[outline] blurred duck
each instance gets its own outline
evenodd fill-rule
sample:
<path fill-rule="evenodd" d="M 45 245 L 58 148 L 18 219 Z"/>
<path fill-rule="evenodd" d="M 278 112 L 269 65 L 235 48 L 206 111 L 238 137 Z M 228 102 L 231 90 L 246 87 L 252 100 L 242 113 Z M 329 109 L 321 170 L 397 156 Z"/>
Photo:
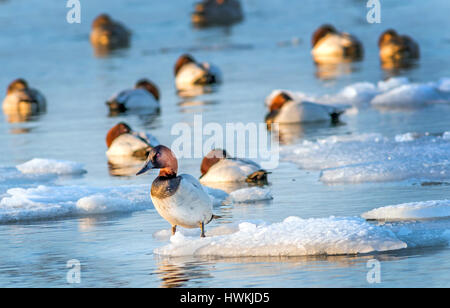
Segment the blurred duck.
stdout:
<path fill-rule="evenodd" d="M 241 21 L 243 19 L 243 15 L 241 5 L 239 0 L 203 0 L 195 5 L 195 10 L 192 14 L 191 18 L 194 25 L 199 27 L 203 27 L 213 25 L 229 25 L 233 23 Z"/>
<path fill-rule="evenodd" d="M 8 87 L 6 96 L 3 101 L 2 107 L 4 113 L 10 117 L 14 118 L 18 117 L 25 120 L 28 116 L 35 115 L 42 112 L 45 112 L 46 108 L 46 101 L 44 96 L 37 90 L 29 87 L 27 82 L 23 79 L 16 79 L 10 83 Z"/>
<path fill-rule="evenodd" d="M 106 144 L 108 148 L 106 153 L 109 159 L 115 158 L 120 161 L 125 157 L 139 158 L 143 160 L 146 159 L 151 149 L 159 144 L 158 140 L 150 134 L 146 134 L 142 132 L 134 132 L 129 125 L 123 122 L 120 122 L 109 130 L 106 137 Z"/>
<path fill-rule="evenodd" d="M 159 112 L 160 107 L 159 102 L 160 96 L 158 88 L 150 81 L 146 79 L 140 79 L 135 85 L 134 89 L 128 89 L 120 92 L 109 99 L 106 103 L 109 107 L 111 112 L 123 112 L 131 110 L 138 110 L 147 111 L 155 113 Z"/>
<path fill-rule="evenodd" d="M 332 63 L 358 60 L 362 58 L 363 54 L 363 49 L 362 45 L 357 38 L 347 33 L 339 32 L 331 25 L 323 25 L 314 32 L 312 39 L 312 54 L 315 62 L 324 63 Z"/>
<path fill-rule="evenodd" d="M 395 30 L 389 29 L 381 34 L 378 43 L 380 51 L 379 55 L 383 66 L 390 67 L 399 67 L 403 64 L 407 65 L 411 60 L 419 59 L 419 46 L 413 39 L 408 36 L 404 35 L 399 35 Z"/>
<path fill-rule="evenodd" d="M 178 169 L 178 164 L 177 159 L 171 150 L 163 145 L 159 145 L 151 150 L 143 168 L 136 175 L 142 174 L 152 169 L 160 169 L 159 176 L 153 181 L 151 189 L 151 198 L 154 205 L 159 214 L 172 225 L 172 234 L 175 234 L 177 225 L 186 228 L 201 228 L 201 237 L 205 237 L 205 232 L 204 225 L 209 223 L 213 218 L 220 218 L 212 213 L 212 200 L 203 188 L 199 181 L 192 176 L 187 174 L 177 175 Z"/>
<path fill-rule="evenodd" d="M 345 112 L 344 108 L 340 108 L 333 106 L 310 102 L 300 99 L 294 99 L 294 96 L 286 91 L 274 90 L 267 100 L 269 111 L 265 119 L 267 124 L 278 123 L 284 124 L 329 121 L 333 123 L 338 123 L 340 115 Z"/>
<path fill-rule="evenodd" d="M 92 30 L 90 36 L 90 40 L 93 46 L 95 47 L 107 49 L 113 49 L 130 46 L 129 45 L 131 33 L 128 29 L 119 22 L 112 20 L 110 16 L 106 14 L 101 14 L 93 21 L 92 26 Z"/>
<path fill-rule="evenodd" d="M 174 71 L 175 75 L 175 82 L 177 90 L 182 90 L 189 89 L 196 86 L 200 86 L 211 85 L 216 84 L 221 82 L 220 71 L 216 67 L 211 65 L 208 63 L 197 63 L 193 57 L 188 54 L 184 54 L 178 58 L 177 62 L 176 62 Z"/>
<path fill-rule="evenodd" d="M 267 176 L 268 172 L 262 169 L 260 165 L 251 160 L 230 157 L 226 151 L 221 149 L 214 149 L 207 154 L 203 159 L 201 165 L 201 174 L 200 181 L 201 183 L 234 182 L 263 183 L 267 182 Z"/>

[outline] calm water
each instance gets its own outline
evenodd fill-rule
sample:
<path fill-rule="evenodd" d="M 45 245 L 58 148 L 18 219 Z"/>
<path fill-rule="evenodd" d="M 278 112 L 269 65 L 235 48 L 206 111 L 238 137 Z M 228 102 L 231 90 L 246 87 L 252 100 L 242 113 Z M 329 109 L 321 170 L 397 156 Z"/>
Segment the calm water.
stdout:
<path fill-rule="evenodd" d="M 7 0 L 0 2 L 0 88 L 5 89 L 11 80 L 21 76 L 44 93 L 48 102 L 48 113 L 25 123 L 8 123 L 4 116 L 0 114 L 0 166 L 14 166 L 36 157 L 62 159 L 83 163 L 88 173 L 81 177 L 58 179 L 57 185 L 111 186 L 150 183 L 155 175 L 139 177 L 114 177 L 109 174 L 104 137 L 110 127 L 123 119 L 137 130 L 149 130 L 164 144 L 170 144 L 177 137 L 169 135 L 172 124 L 180 122 L 192 123 L 195 114 L 202 114 L 205 122 L 263 122 L 265 113 L 264 98 L 275 88 L 286 88 L 317 95 L 336 92 L 346 85 L 361 81 L 377 82 L 389 76 L 379 66 L 377 43 L 378 35 L 389 26 L 410 35 L 420 43 L 422 56 L 418 67 L 400 73 L 415 82 L 427 82 L 450 76 L 450 37 L 448 33 L 450 5 L 449 1 L 382 1 L 382 24 L 368 24 L 365 18 L 367 10 L 365 1 L 294 1 L 244 0 L 245 21 L 228 28 L 193 29 L 189 17 L 194 1 L 176 0 L 82 1 L 82 24 L 67 24 L 64 0 L 31 1 Z M 256 258 L 234 259 L 167 258 L 155 256 L 152 249 L 167 244 L 152 237 L 155 232 L 170 227 L 153 209 L 120 215 L 108 215 L 0 225 L 0 287 L 66 287 L 66 262 L 71 259 L 81 260 L 82 267 L 82 287 L 101 286 L 144 287 L 292 287 L 313 286 L 368 287 L 366 261 L 375 255 L 305 258 Z M 406 202 L 449 198 L 448 186 L 419 186 L 406 183 L 388 183 L 328 186 L 318 181 L 319 172 L 305 171 L 283 162 L 270 176 L 273 201 L 221 207 L 215 210 L 229 222 L 256 218 L 275 223 L 291 215 L 302 217 L 356 216 L 375 207 Z M 305 130 L 303 138 L 354 133 L 377 132 L 389 137 L 408 132 L 424 132 L 439 133 L 450 130 L 450 106 L 443 105 L 414 111 L 382 113 L 369 109 L 351 117 L 344 117 L 345 125 L 334 127 L 324 126 Z M 381 261 L 383 287 L 410 286 L 450 286 L 450 249 L 446 245 L 379 254 L 374 257 Z M 356 35 L 364 43 L 365 59 L 351 66 L 351 71 L 326 80 L 320 78 L 310 56 L 310 34 L 325 21 Z M 223 70 L 224 82 L 216 92 L 185 101 L 176 95 L 173 77 L 173 62 L 184 51 L 192 52 L 198 59 L 213 62 Z M 161 116 L 129 115 L 110 117 L 104 103 L 113 93 L 131 86 L 142 76 L 155 81 L 161 92 Z M 90 22 L 101 12 L 106 12 L 127 25 L 133 32 L 132 47 L 102 58 L 96 57 L 89 43 Z M 200 159 L 180 160 L 180 170 L 198 177 Z M 2 194 L 15 185 L 4 184 L 0 188 Z"/>

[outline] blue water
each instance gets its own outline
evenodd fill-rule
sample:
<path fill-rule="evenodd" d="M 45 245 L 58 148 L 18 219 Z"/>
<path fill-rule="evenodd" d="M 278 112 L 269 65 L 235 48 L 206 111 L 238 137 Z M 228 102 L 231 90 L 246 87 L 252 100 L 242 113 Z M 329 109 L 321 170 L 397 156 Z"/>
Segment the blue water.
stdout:
<path fill-rule="evenodd" d="M 450 37 L 447 32 L 450 2 L 442 0 L 382 1 L 382 24 L 368 24 L 365 18 L 367 10 L 365 1 L 295 1 L 243 0 L 245 21 L 231 27 L 196 29 L 191 26 L 189 17 L 194 1 L 177 0 L 167 1 L 103 1 L 82 1 L 81 24 L 67 24 L 65 1 L 0 1 L 0 88 L 5 89 L 11 80 L 21 76 L 45 94 L 48 104 L 48 112 L 25 123 L 9 123 L 4 115 L 0 114 L 0 166 L 14 166 L 36 157 L 63 159 L 83 163 L 88 173 L 83 176 L 58 180 L 58 185 L 110 186 L 151 183 L 154 175 L 139 177 L 114 177 L 109 174 L 104 139 L 107 130 L 119 121 L 124 120 L 137 130 L 149 130 L 164 144 L 169 144 L 176 138 L 169 133 L 174 123 L 192 123 L 195 114 L 202 114 L 204 122 L 263 122 L 265 113 L 264 99 L 273 89 L 286 88 L 317 95 L 336 92 L 345 86 L 360 81 L 378 82 L 390 75 L 380 68 L 377 44 L 379 34 L 388 27 L 415 38 L 422 48 L 419 66 L 399 73 L 415 82 L 427 82 L 450 76 Z M 17 287 L 115 286 L 124 287 L 371 287 L 450 287 L 450 249 L 445 245 L 360 256 L 284 258 L 207 259 L 203 258 L 163 258 L 153 254 L 153 249 L 166 244 L 151 235 L 170 226 L 153 209 L 125 214 L 24 222 L 0 226 L 0 287 Z M 269 177 L 274 200 L 250 205 L 225 206 L 217 210 L 230 221 L 254 219 L 276 222 L 293 215 L 302 217 L 355 216 L 377 207 L 407 202 L 448 198 L 448 186 L 420 186 L 402 182 L 328 186 L 318 181 L 319 172 L 302 170 L 283 162 Z M 344 118 L 345 126 L 309 128 L 297 137 L 306 138 L 354 133 L 377 132 L 389 137 L 408 132 L 439 133 L 450 130 L 450 105 L 440 105 L 412 111 L 383 113 L 370 109 L 361 112 L 356 116 Z M 363 42 L 365 53 L 363 61 L 351 65 L 352 72 L 321 79 L 310 55 L 310 36 L 317 26 L 326 22 L 352 33 Z M 216 63 L 223 72 L 224 82 L 216 92 L 186 100 L 177 96 L 174 85 L 173 65 L 178 56 L 185 51 L 191 52 L 199 59 Z M 131 86 L 143 76 L 152 80 L 160 87 L 162 112 L 160 116 L 130 115 L 110 117 L 104 103 L 113 93 Z M 104 57 L 96 57 L 89 41 L 90 23 L 101 12 L 106 12 L 129 27 L 133 32 L 131 47 Z M 66 262 L 71 259 L 81 260 L 83 281 L 78 285 L 68 284 Z M 373 285 L 366 282 L 367 260 L 377 258 L 381 263 L 381 283 Z M 181 159 L 180 170 L 199 176 L 200 159 Z M 14 186 L 6 183 L 0 187 L 1 195 Z"/>

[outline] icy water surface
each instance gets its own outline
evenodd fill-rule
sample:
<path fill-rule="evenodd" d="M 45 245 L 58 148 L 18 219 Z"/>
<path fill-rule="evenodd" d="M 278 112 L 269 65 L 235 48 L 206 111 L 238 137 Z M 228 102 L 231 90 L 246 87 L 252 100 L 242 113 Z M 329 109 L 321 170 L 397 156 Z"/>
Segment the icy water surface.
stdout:
<path fill-rule="evenodd" d="M 5 89 L 11 80 L 22 76 L 46 95 L 48 112 L 23 123 L 10 123 L 4 115 L 0 114 L 0 287 L 68 287 L 72 286 L 147 287 L 420 287 L 450 286 L 449 212 L 450 158 L 450 80 L 450 38 L 447 33 L 449 1 L 382 1 L 382 24 L 368 24 L 365 18 L 367 10 L 365 1 L 294 1 L 244 0 L 245 21 L 231 27 L 196 29 L 191 26 L 189 17 L 194 1 L 82 1 L 82 24 L 67 24 L 65 1 L 48 0 L 28 2 L 9 0 L 0 2 L 0 88 Z M 280 151 L 280 165 L 269 174 L 270 185 L 262 191 L 251 190 L 235 193 L 222 204 L 223 195 L 213 190 L 208 191 L 216 199 L 214 211 L 223 217 L 207 226 L 208 240 L 199 243 L 198 231 L 184 230 L 170 240 L 168 233 L 169 225 L 155 211 L 148 196 L 154 175 L 120 177 L 112 175 L 108 168 L 104 138 L 107 130 L 119 121 L 125 121 L 137 130 L 149 130 L 161 143 L 170 145 L 175 138 L 170 132 L 174 123 L 185 122 L 192 125 L 195 114 L 203 114 L 203 122 L 263 122 L 266 111 L 264 100 L 275 89 L 290 89 L 322 102 L 347 104 L 353 106 L 343 117 L 342 125 L 280 126 L 283 144 Z M 363 61 L 335 69 L 315 67 L 310 56 L 310 37 L 315 28 L 326 22 L 356 35 L 363 42 L 365 52 Z M 211 61 L 222 69 L 225 81 L 215 92 L 188 99 L 178 97 L 174 88 L 173 63 L 182 52 L 189 52 L 202 61 Z M 130 87 L 143 76 L 152 80 L 160 87 L 162 111 L 159 116 L 129 114 L 111 117 L 104 103 L 113 93 Z M 380 68 L 377 45 L 379 33 L 391 27 L 416 39 L 421 46 L 421 60 L 415 68 L 387 73 Z M 97 14 L 106 12 L 133 30 L 132 46 L 104 58 L 96 56 L 89 43 L 90 24 Z M 67 262 L 72 259 L 81 261 L 81 285 L 71 285 L 66 282 Z M 373 258 L 381 263 L 381 284 L 368 284 L 368 262 Z M 181 159 L 179 170 L 199 177 L 200 159 Z M 394 75 L 399 79 L 379 83 Z"/>

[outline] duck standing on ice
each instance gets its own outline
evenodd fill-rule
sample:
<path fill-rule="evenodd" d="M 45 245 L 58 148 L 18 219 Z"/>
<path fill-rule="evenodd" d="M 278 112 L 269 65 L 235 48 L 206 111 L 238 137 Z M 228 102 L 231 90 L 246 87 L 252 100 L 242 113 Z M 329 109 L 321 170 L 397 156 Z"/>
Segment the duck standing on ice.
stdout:
<path fill-rule="evenodd" d="M 269 111 L 265 119 L 267 124 L 270 125 L 273 123 L 288 124 L 326 121 L 330 121 L 333 123 L 338 123 L 340 115 L 345 112 L 345 107 L 341 108 L 334 106 L 310 102 L 303 100 L 294 99 L 290 94 L 285 91 L 275 90 L 269 96 L 267 100 Z"/>
<path fill-rule="evenodd" d="M 172 225 L 172 236 L 176 231 L 176 227 L 179 226 L 186 228 L 195 228 L 199 227 L 201 230 L 201 237 L 205 237 L 205 230 L 204 226 L 209 223 L 213 218 L 220 218 L 212 213 L 212 200 L 203 188 L 199 181 L 192 176 L 187 174 L 177 175 L 178 169 L 178 164 L 177 159 L 172 151 L 166 146 L 160 145 L 151 149 L 144 167 L 135 175 L 140 175 L 151 169 L 160 169 L 159 175 L 153 182 L 151 188 L 151 198 L 154 205 L 159 214 Z"/>

